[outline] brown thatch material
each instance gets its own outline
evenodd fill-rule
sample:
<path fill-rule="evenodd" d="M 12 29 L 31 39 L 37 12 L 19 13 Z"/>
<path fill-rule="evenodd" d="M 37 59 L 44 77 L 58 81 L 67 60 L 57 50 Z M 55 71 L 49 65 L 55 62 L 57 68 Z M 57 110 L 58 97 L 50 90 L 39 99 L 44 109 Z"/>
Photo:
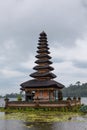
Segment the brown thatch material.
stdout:
<path fill-rule="evenodd" d="M 41 42 L 47 42 L 47 40 L 45 39 L 41 39 L 37 41 Z"/>
<path fill-rule="evenodd" d="M 45 53 L 50 54 L 50 53 L 47 49 L 45 50 L 38 50 L 37 53 Z"/>
<path fill-rule="evenodd" d="M 48 44 L 44 42 L 41 42 L 37 44 L 41 46 L 44 45 L 48 46 Z M 47 42 L 48 42 L 48 41 L 47 40 Z"/>
<path fill-rule="evenodd" d="M 47 38 L 48 37 L 42 36 L 38 38 L 42 40 L 44 39 L 47 40 Z"/>
<path fill-rule="evenodd" d="M 45 48 L 45 49 L 49 50 L 49 47 L 41 46 L 37 47 L 39 49 Z"/>
<path fill-rule="evenodd" d="M 30 74 L 30 76 L 35 78 L 38 77 L 45 77 L 56 78 L 56 75 L 50 72 L 42 73 L 37 72 Z"/>
<path fill-rule="evenodd" d="M 46 65 L 44 66 L 36 66 L 32 69 L 36 70 L 47 69 L 49 69 L 50 71 L 54 70 L 54 68 L 50 66 Z"/>
<path fill-rule="evenodd" d="M 50 56 L 46 54 L 42 54 L 40 55 L 41 54 L 37 55 L 34 57 L 39 58 L 45 58 L 45 57 L 49 59 L 51 59 L 51 56 Z"/>
<path fill-rule="evenodd" d="M 44 60 L 38 59 L 40 60 L 36 60 L 35 63 L 39 64 L 40 63 L 45 63 L 52 64 L 52 61 L 47 60 L 43 59 Z"/>
<path fill-rule="evenodd" d="M 25 82 L 21 84 L 22 88 L 56 88 L 60 89 L 65 88 L 63 87 L 65 86 L 60 83 L 53 80 L 48 80 L 42 81 L 44 80 L 40 81 L 42 80 L 37 80 L 33 79 L 35 80 L 30 80 Z"/>
<path fill-rule="evenodd" d="M 47 48 L 48 46 L 48 44 L 41 44 L 40 43 L 38 44 L 37 49 L 38 47 L 41 48 Z M 40 47 L 39 45 L 40 44 Z"/>

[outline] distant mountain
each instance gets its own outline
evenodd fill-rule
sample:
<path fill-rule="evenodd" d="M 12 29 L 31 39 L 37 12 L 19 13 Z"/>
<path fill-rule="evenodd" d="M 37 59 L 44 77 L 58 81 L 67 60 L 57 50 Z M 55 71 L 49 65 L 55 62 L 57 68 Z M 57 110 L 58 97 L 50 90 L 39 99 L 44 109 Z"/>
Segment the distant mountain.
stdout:
<path fill-rule="evenodd" d="M 67 96 L 74 97 L 72 96 L 81 97 L 87 97 L 87 83 L 80 84 L 80 81 L 78 81 L 78 83 L 77 81 L 75 85 L 71 84 L 69 87 L 65 88 L 62 90 L 64 98 L 65 97 L 69 97 Z"/>

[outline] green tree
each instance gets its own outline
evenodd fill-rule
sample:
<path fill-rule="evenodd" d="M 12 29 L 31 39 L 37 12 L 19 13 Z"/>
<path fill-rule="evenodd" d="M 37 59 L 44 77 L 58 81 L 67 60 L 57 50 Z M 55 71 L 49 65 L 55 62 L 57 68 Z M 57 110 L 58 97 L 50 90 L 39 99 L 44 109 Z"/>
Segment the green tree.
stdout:
<path fill-rule="evenodd" d="M 78 86 L 80 86 L 81 82 L 79 81 L 77 81 L 76 84 Z"/>

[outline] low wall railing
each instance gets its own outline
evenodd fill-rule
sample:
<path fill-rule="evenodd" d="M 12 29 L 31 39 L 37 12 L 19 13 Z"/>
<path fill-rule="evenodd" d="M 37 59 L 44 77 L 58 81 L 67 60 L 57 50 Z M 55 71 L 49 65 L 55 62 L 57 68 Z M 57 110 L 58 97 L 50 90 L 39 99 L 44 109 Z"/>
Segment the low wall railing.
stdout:
<path fill-rule="evenodd" d="M 13 101 L 5 100 L 5 108 L 10 107 L 66 107 L 80 105 L 81 103 L 81 99 L 76 99 L 70 100 L 72 99 L 67 99 L 67 100 L 53 101 L 41 102 L 40 100 L 40 103 L 38 99 L 36 102 L 32 102 L 20 101 Z"/>

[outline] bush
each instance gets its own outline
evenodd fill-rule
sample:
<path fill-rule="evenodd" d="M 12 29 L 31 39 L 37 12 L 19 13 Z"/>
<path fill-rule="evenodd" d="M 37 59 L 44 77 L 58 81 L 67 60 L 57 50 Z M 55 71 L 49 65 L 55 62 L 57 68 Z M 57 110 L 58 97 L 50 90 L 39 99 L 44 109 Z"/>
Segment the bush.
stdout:
<path fill-rule="evenodd" d="M 18 95 L 17 99 L 18 101 L 22 101 L 22 99 L 21 95 Z"/>
<path fill-rule="evenodd" d="M 83 106 L 81 106 L 80 111 L 86 113 L 87 113 L 87 105 Z"/>

